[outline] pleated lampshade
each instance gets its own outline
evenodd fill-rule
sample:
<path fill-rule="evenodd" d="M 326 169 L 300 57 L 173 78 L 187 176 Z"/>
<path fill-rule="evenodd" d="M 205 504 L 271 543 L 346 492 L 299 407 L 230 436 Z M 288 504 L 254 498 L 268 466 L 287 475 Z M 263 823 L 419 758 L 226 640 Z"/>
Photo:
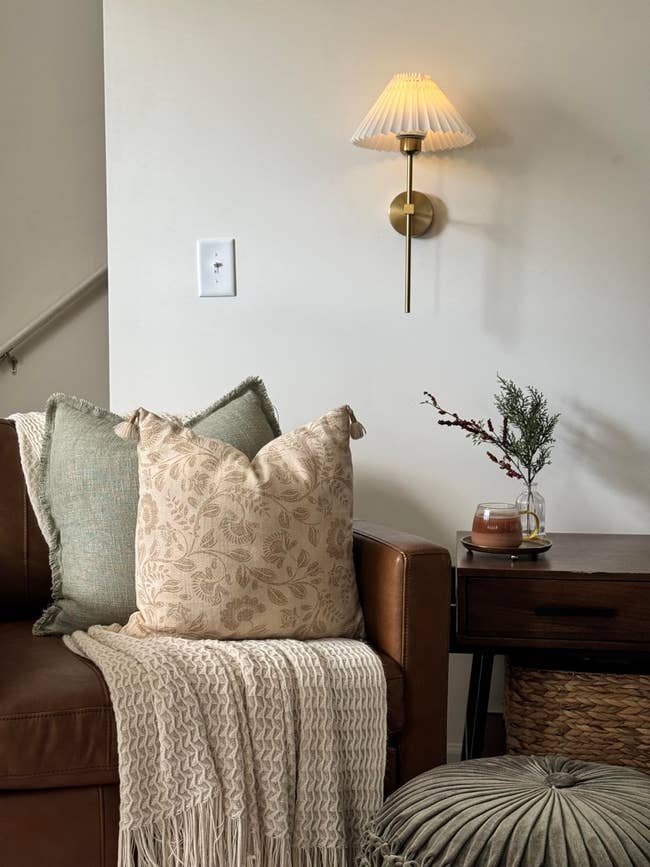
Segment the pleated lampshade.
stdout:
<path fill-rule="evenodd" d="M 436 151 L 463 147 L 475 140 L 475 133 L 463 119 L 442 91 L 427 74 L 416 73 L 399 73 L 393 77 L 365 117 L 352 138 L 352 143 L 358 146 L 386 151 L 400 151 L 399 136 L 423 136 L 422 151 Z"/>

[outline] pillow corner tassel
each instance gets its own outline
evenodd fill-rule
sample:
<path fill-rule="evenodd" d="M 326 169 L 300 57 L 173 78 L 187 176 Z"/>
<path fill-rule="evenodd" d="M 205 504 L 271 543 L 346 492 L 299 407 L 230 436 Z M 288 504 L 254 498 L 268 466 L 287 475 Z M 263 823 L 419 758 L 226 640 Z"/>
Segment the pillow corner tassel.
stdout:
<path fill-rule="evenodd" d="M 139 440 L 139 418 L 140 410 L 138 409 L 131 413 L 128 418 L 120 422 L 113 428 L 116 435 L 125 440 Z"/>
<path fill-rule="evenodd" d="M 366 434 L 366 430 L 363 424 L 357 420 L 354 412 L 348 404 L 346 407 L 350 421 L 350 437 L 355 440 L 363 438 Z"/>

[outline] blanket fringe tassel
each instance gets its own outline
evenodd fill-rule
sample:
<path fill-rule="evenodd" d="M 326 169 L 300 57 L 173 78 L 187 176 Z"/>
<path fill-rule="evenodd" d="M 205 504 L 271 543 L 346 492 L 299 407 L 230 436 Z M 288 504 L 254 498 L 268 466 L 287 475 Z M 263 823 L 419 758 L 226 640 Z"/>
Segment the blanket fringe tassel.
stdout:
<path fill-rule="evenodd" d="M 317 847 L 306 849 L 293 847 L 290 838 L 261 838 L 259 834 L 248 828 L 244 817 L 224 818 L 220 799 L 213 799 L 143 828 L 127 828 L 120 825 L 118 867 L 349 867 L 355 863 L 357 854 L 356 847 Z"/>

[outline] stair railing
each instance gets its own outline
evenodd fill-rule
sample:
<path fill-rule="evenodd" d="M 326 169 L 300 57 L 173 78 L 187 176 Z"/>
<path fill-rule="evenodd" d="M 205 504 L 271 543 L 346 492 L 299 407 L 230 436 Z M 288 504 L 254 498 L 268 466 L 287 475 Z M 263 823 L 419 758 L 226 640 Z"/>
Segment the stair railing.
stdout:
<path fill-rule="evenodd" d="M 83 297 L 98 289 L 107 286 L 107 267 L 104 266 L 53 303 L 9 340 L 0 345 L 0 363 L 7 362 L 11 367 L 13 375 L 17 372 L 18 360 L 14 353 L 18 346 L 26 342 L 43 329 L 49 325 L 57 318 Z"/>

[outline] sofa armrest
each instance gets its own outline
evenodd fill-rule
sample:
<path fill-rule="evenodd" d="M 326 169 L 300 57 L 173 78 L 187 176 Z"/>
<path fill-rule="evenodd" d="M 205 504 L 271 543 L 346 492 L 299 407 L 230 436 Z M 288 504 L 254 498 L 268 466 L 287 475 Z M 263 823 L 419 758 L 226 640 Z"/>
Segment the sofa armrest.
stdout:
<path fill-rule="evenodd" d="M 16 431 L 13 421 L 0 419 L 0 620 L 28 618 L 40 613 L 49 602 L 51 579 L 47 545 L 41 533 L 29 501 L 21 465 Z"/>
<path fill-rule="evenodd" d="M 422 772 L 446 761 L 446 741 L 451 573 L 451 559 L 448 551 L 424 539 L 370 523 L 356 521 L 354 531 L 354 554 L 361 603 L 364 615 L 368 640 L 372 646 L 393 658 L 403 669 L 405 681 L 405 723 L 399 745 L 399 784 L 403 783 Z"/>

